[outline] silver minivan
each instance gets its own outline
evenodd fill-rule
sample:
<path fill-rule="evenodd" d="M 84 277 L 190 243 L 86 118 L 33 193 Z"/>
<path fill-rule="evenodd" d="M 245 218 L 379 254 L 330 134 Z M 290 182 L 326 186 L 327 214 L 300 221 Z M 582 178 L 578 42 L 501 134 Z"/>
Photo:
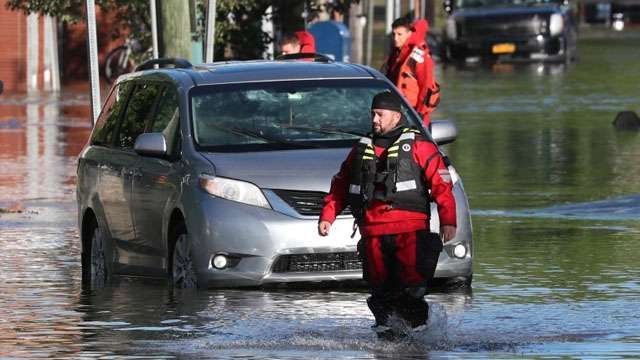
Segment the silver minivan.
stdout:
<path fill-rule="evenodd" d="M 361 262 L 356 252 L 359 235 L 352 236 L 353 219 L 347 210 L 335 222 L 329 237 L 317 235 L 317 220 L 332 179 L 352 146 L 370 130 L 370 106 L 373 95 L 383 90 L 398 91 L 382 74 L 366 66 L 328 61 L 265 61 L 229 62 L 192 66 L 185 61 L 164 60 L 144 63 L 140 71 L 120 77 L 107 97 L 88 143 L 80 154 L 78 164 L 77 200 L 82 249 L 83 280 L 92 286 L 102 286 L 114 274 L 168 278 L 175 287 L 232 287 L 292 283 L 338 282 L 361 279 Z M 455 239 L 447 243 L 440 256 L 435 277 L 438 282 L 467 285 L 471 284 L 473 247 L 470 214 L 462 182 L 451 164 L 458 217 L 458 229 Z M 453 141 L 457 133 L 455 126 L 447 121 L 433 122 L 431 133 L 423 127 L 418 115 L 406 103 L 402 112 L 409 123 L 440 144 Z M 433 203 L 431 227 L 435 232 L 439 228 L 437 212 Z M 152 68 L 157 62 L 170 63 L 174 67 Z"/>

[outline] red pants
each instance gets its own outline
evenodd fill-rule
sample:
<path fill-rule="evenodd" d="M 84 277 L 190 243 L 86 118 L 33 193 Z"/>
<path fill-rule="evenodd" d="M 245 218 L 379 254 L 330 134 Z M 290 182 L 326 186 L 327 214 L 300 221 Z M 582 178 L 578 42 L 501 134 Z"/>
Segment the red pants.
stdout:
<path fill-rule="evenodd" d="M 363 240 L 364 249 L 359 249 L 365 256 L 365 262 L 363 266 L 365 278 L 372 287 L 387 286 L 404 288 L 408 287 L 425 286 L 433 278 L 439 255 L 442 249 L 442 243 L 437 234 L 431 233 L 427 230 L 382 236 L 368 237 Z"/>
<path fill-rule="evenodd" d="M 431 233 L 427 230 L 420 231 L 364 238 L 359 245 L 359 251 L 362 256 L 363 264 L 363 277 L 369 283 L 371 297 L 366 301 L 376 320 L 376 325 L 385 325 L 390 314 L 396 313 L 410 323 L 413 327 L 425 324 L 428 316 L 428 307 L 423 298 L 428 284 L 433 278 L 439 255 L 443 246 L 438 234 Z"/>

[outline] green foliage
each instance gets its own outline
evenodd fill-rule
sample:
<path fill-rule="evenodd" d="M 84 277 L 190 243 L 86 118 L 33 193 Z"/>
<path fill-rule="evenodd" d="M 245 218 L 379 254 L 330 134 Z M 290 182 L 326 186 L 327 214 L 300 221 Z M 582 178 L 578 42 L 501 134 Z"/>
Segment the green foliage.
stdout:
<path fill-rule="evenodd" d="M 149 0 L 96 0 L 96 5 L 106 12 L 114 12 L 116 22 L 122 26 L 114 26 L 110 29 L 112 38 L 120 38 L 124 36 L 123 31 L 133 33 L 135 38 L 141 45 L 142 50 L 151 47 L 151 38 L 149 18 Z M 16 11 L 21 11 L 27 14 L 34 13 L 56 17 L 60 21 L 70 23 L 76 23 L 84 20 L 86 0 L 9 0 L 5 3 L 7 8 Z"/>
<path fill-rule="evenodd" d="M 215 52 L 215 60 L 232 59 L 254 59 L 261 58 L 268 44 L 275 40 L 262 30 L 262 20 L 271 17 L 278 31 L 289 31 L 300 30 L 323 9 L 328 12 L 335 11 L 346 13 L 352 3 L 359 3 L 360 0 L 328 0 L 325 5 L 320 5 L 317 0 L 217 0 Z M 112 38 L 122 38 L 124 30 L 137 40 L 143 50 L 151 47 L 151 38 L 149 18 L 149 0 L 96 0 L 96 5 L 107 11 L 114 12 L 119 26 L 112 26 Z M 85 0 L 7 0 L 6 7 L 12 10 L 49 15 L 57 18 L 61 21 L 73 23 L 83 20 Z M 205 27 L 204 15 L 206 12 L 207 0 L 196 0 L 196 22 L 192 36 L 194 40 L 204 39 Z M 270 6 L 271 12 L 267 13 Z"/>
<path fill-rule="evenodd" d="M 216 27 L 215 52 L 215 59 L 219 60 L 232 58 L 235 59 L 252 59 L 261 58 L 264 51 L 267 45 L 272 39 L 260 29 L 262 25 L 261 21 L 269 6 L 269 1 L 261 0 L 221 0 L 217 2 Z"/>
<path fill-rule="evenodd" d="M 351 4 L 357 4 L 361 1 L 359 0 L 329 0 L 326 5 L 327 9 L 325 9 L 329 12 L 334 11 L 344 14 L 348 14 Z"/>
<path fill-rule="evenodd" d="M 7 0 L 5 6 L 9 9 L 16 11 L 22 11 L 26 14 L 35 13 L 54 16 L 65 22 L 76 22 L 80 20 L 84 11 L 85 1 L 81 0 L 31 0 Z"/>

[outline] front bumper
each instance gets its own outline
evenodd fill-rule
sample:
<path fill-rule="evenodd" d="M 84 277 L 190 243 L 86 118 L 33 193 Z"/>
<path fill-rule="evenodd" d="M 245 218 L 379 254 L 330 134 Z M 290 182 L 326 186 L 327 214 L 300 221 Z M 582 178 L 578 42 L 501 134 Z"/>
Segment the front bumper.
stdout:
<path fill-rule="evenodd" d="M 483 38 L 463 38 L 449 42 L 448 47 L 449 54 L 454 54 L 453 57 L 466 58 L 499 59 L 522 60 L 544 60 L 551 61 L 564 59 L 565 53 L 565 39 L 561 36 L 533 35 L 535 36 L 514 36 Z"/>
<path fill-rule="evenodd" d="M 359 234 L 351 238 L 353 221 L 351 216 L 340 217 L 334 222 L 329 236 L 323 238 L 317 234 L 317 217 L 286 215 L 274 210 L 260 208 L 200 194 L 198 205 L 186 210 L 187 227 L 194 249 L 194 262 L 200 283 L 210 287 L 231 287 L 258 286 L 282 283 L 312 283 L 332 281 L 350 281 L 362 279 L 361 265 L 355 255 Z M 435 277 L 469 277 L 472 272 L 472 250 L 470 240 L 471 232 L 470 224 L 459 232 L 459 238 L 469 239 L 466 243 L 468 251 L 464 260 L 451 256 L 452 251 L 441 252 Z M 210 264 L 215 254 L 225 254 L 234 260 L 231 266 L 224 269 L 217 269 Z M 300 262 L 293 266 L 283 266 L 283 256 Z M 461 209 L 458 221 L 468 222 L 468 211 Z M 437 219 L 433 219 L 430 226 L 438 228 Z M 450 244 L 462 242 L 455 239 Z"/>

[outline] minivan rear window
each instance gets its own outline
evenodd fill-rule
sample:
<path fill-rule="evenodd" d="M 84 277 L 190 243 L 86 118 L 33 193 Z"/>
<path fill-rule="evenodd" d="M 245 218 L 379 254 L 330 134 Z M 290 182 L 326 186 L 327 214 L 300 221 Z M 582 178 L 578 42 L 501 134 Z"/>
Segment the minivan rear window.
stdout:
<path fill-rule="evenodd" d="M 208 151 L 230 152 L 272 150 L 287 148 L 322 147 L 349 147 L 362 136 L 370 132 L 371 124 L 370 105 L 375 94 L 385 90 L 391 90 L 390 85 L 384 81 L 368 79 L 342 79 L 340 80 L 318 80 L 265 82 L 204 86 L 193 89 L 190 94 L 193 135 L 197 146 Z M 405 114 L 411 124 L 416 124 L 416 119 L 412 112 L 405 110 Z"/>
<path fill-rule="evenodd" d="M 113 87 L 110 94 L 107 98 L 93 130 L 91 137 L 91 144 L 95 145 L 112 146 L 113 138 L 117 127 L 120 114 L 125 105 L 128 98 L 128 94 L 132 83 L 124 82 L 118 84 Z"/>

